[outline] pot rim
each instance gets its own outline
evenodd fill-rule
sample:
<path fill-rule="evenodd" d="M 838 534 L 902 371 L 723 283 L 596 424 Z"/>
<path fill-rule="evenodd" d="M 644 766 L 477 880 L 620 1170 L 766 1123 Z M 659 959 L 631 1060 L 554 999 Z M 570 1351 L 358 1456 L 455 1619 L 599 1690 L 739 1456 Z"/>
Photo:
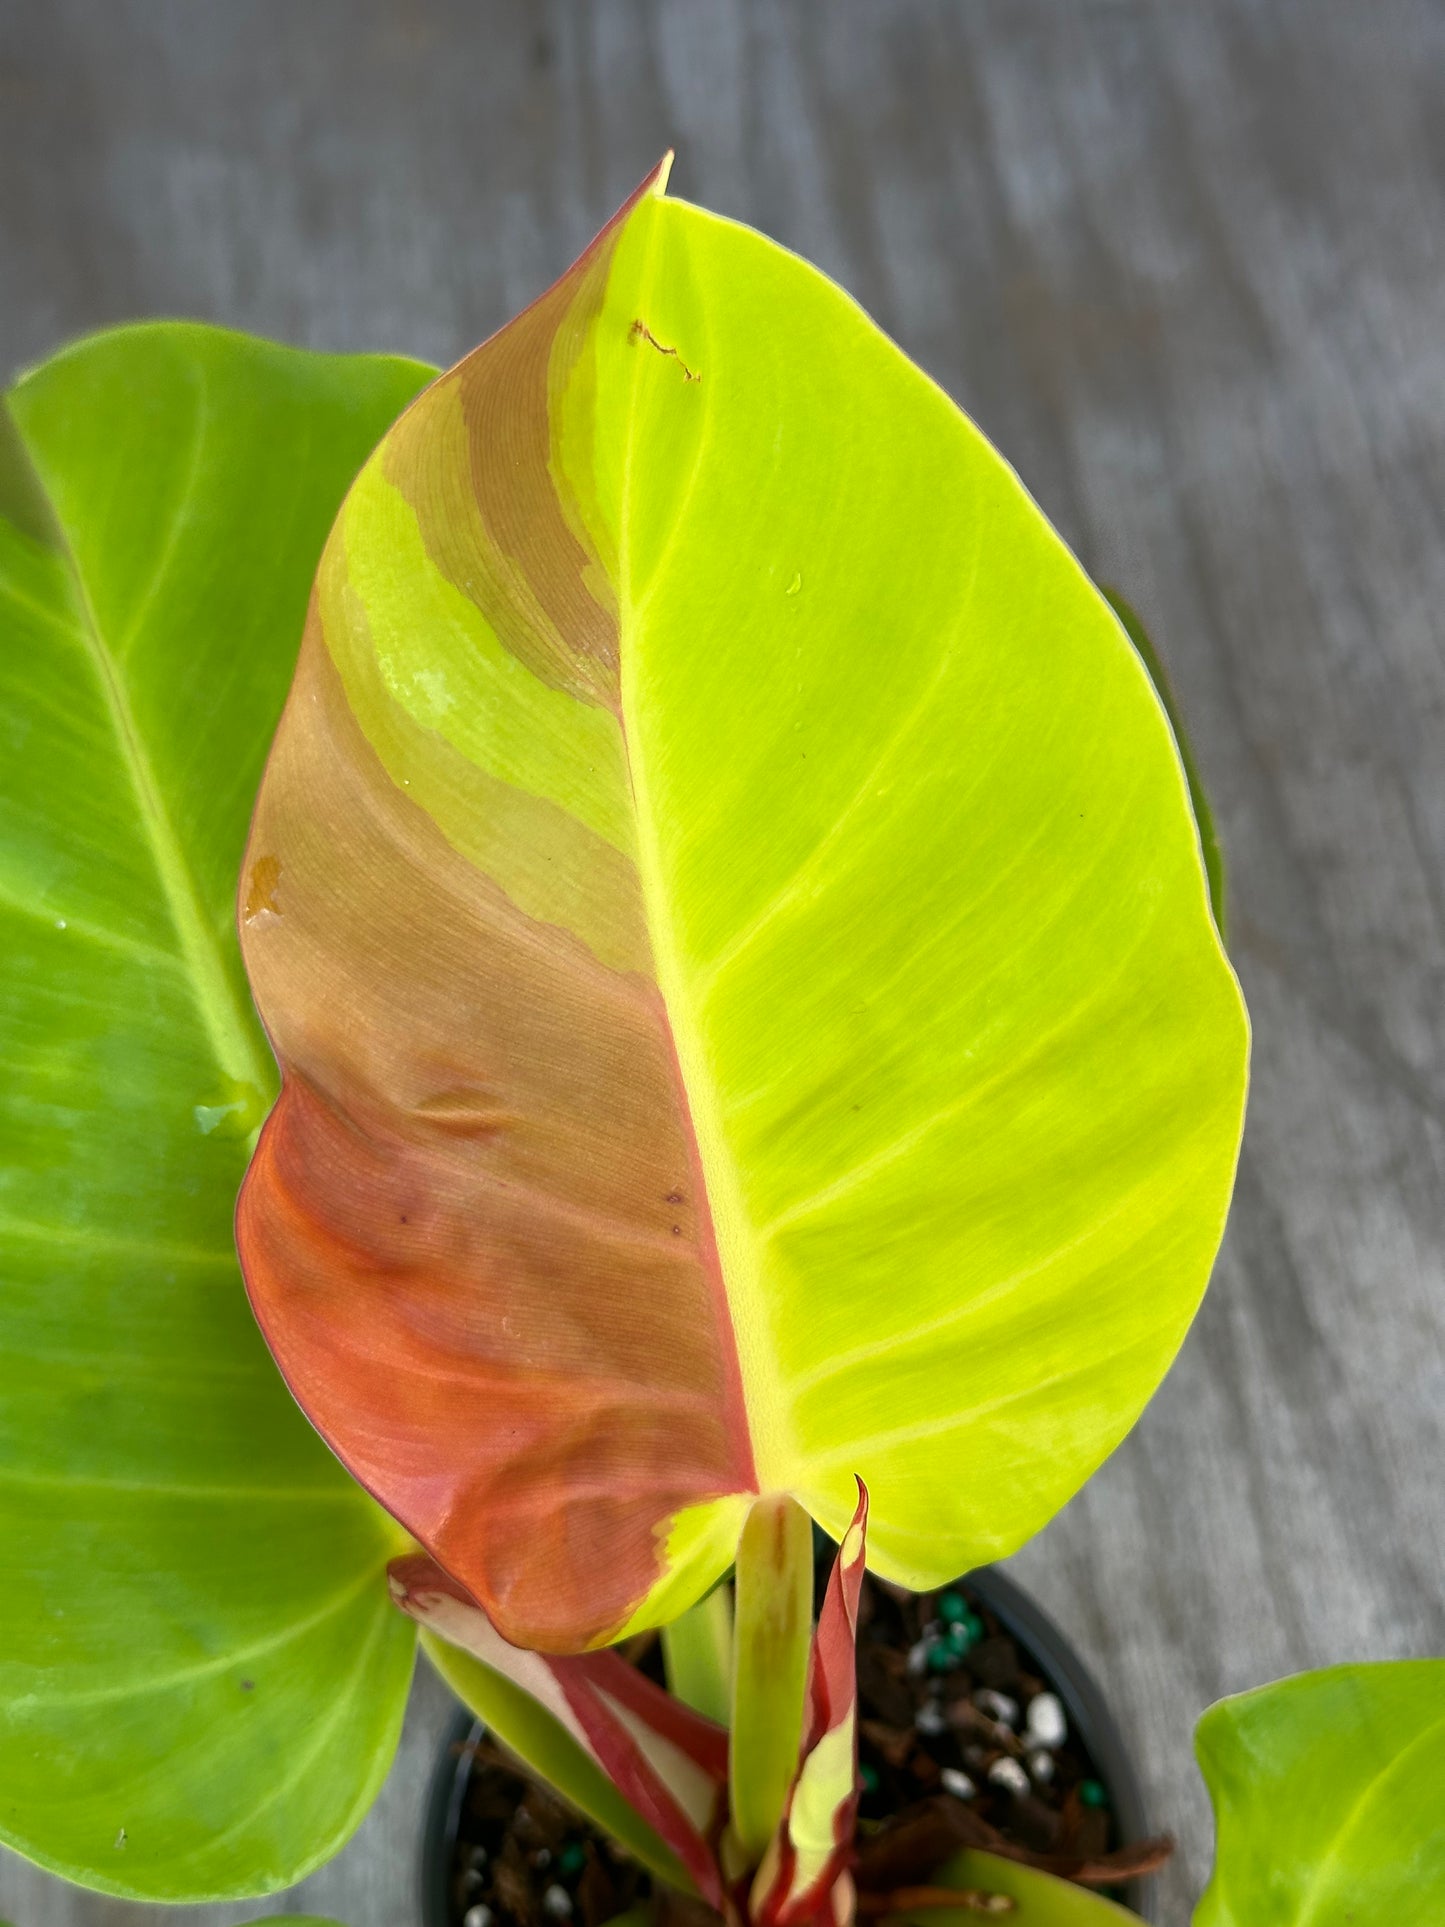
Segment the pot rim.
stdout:
<path fill-rule="evenodd" d="M 956 1583 L 988 1609 L 1011 1636 L 1029 1652 L 1063 1704 L 1071 1725 L 1083 1740 L 1107 1788 L 1121 1840 L 1125 1845 L 1149 1837 L 1143 1792 L 1123 1736 L 1092 1673 L 1056 1622 L 1011 1578 L 997 1566 L 984 1566 L 962 1576 Z M 485 1731 L 484 1722 L 460 1706 L 444 1740 L 427 1797 L 421 1849 L 421 1910 L 423 1927 L 450 1927 L 448 1887 L 457 1832 L 471 1763 L 469 1754 L 457 1750 L 470 1745 Z M 1124 1884 L 1125 1904 L 1146 1922 L 1156 1922 L 1154 1879 L 1147 1875 Z"/>

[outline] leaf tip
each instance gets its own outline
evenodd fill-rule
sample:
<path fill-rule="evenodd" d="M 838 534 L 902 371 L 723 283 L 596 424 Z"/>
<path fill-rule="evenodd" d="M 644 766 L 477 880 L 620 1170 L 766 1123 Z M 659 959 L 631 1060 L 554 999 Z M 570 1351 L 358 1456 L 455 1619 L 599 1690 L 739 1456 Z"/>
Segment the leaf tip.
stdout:
<path fill-rule="evenodd" d="M 853 1517 L 841 1543 L 839 1553 L 839 1563 L 846 1571 L 861 1566 L 866 1556 L 866 1534 L 869 1506 L 869 1495 L 867 1487 L 861 1476 L 855 1474 L 858 1494 L 857 1506 Z"/>

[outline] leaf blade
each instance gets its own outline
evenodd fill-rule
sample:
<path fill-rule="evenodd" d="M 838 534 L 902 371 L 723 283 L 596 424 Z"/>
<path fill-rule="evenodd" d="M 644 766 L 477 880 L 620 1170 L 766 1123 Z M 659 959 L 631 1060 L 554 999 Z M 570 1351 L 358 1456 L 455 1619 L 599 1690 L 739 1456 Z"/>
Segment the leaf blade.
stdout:
<path fill-rule="evenodd" d="M 1198 1927 L 1320 1927 L 1328 1919 L 1354 1917 L 1364 1926 L 1421 1927 L 1438 1918 L 1445 1899 L 1445 1844 L 1438 1821 L 1445 1779 L 1445 1660 L 1416 1660 L 1344 1665 L 1304 1674 L 1219 1702 L 1205 1713 L 1196 1729 L 1196 1754 L 1216 1812 L 1216 1867 L 1194 1917 Z"/>
<path fill-rule="evenodd" d="M 497 342 L 427 391 L 357 480 L 327 552 L 294 690 L 257 808 L 249 865 L 279 863 L 278 914 L 242 925 L 248 965 L 283 1055 L 310 1062 L 307 1076 L 287 1078 L 248 1175 L 237 1223 L 254 1308 L 288 1380 L 342 1456 L 517 1644 L 571 1650 L 617 1637 L 642 1599 L 662 1618 L 659 1569 L 684 1588 L 670 1609 L 688 1604 L 729 1562 L 754 1472 L 711 1226 L 674 1055 L 655 990 L 632 968 L 647 946 L 635 870 L 612 844 L 624 759 L 615 711 L 615 612 L 550 484 L 551 441 L 536 397 L 550 391 L 555 343 L 575 341 L 595 307 L 616 226 Z M 515 450 L 516 461 L 475 471 L 475 492 L 456 507 L 456 464 L 469 473 L 467 412 Z M 449 906 L 422 962 L 375 936 L 403 905 L 420 930 L 431 900 Z M 341 1302 L 360 1239 L 375 1244 L 364 1336 Z M 652 1307 L 646 1337 L 609 1315 L 608 1303 L 633 1292 Z M 547 919 L 562 878 L 587 940 Z M 539 590 L 516 567 L 540 543 L 553 561 Z M 555 1011 L 589 1012 L 559 1054 Z M 422 1441 L 427 1462 L 416 1504 L 405 1490 Z M 447 1389 L 465 1381 L 486 1394 L 457 1408 Z M 366 1068 L 350 1052 L 362 1027 L 376 1048 Z M 557 1321 L 556 1277 L 580 1281 Z M 291 1317 L 302 1276 L 313 1317 Z M 564 1467 L 541 1441 L 568 1438 Z"/>
<path fill-rule="evenodd" d="M 423 373 L 412 364 L 314 358 L 199 327 L 159 324 L 91 338 L 37 369 L 7 397 L 0 497 L 0 722 L 8 748 L 0 778 L 0 1049 L 8 1075 L 0 1106 L 0 1328 L 9 1367 L 0 1413 L 0 1517 L 17 1556 L 0 1614 L 0 1798 L 5 1842 L 58 1873 L 133 1898 L 213 1898 L 274 1890 L 325 1858 L 369 1805 L 394 1740 L 412 1656 L 390 1622 L 382 1577 L 394 1530 L 348 1483 L 286 1398 L 245 1309 L 229 1226 L 231 1200 L 274 1076 L 232 935 L 229 901 L 250 798 L 289 673 L 310 568 L 351 467 Z M 329 1716 L 342 1759 L 320 1760 L 288 1802 L 275 1763 Z M 203 388 L 210 414 L 198 433 L 193 398 Z"/>
<path fill-rule="evenodd" d="M 712 407 L 685 447 L 696 456 L 683 514 L 632 504 L 623 576 L 642 610 L 632 655 L 631 758 L 657 775 L 649 799 L 671 928 L 658 953 L 690 1094 L 709 1086 L 714 1122 L 696 1105 L 707 1176 L 731 1162 L 743 1196 L 717 1215 L 762 1481 L 795 1492 L 835 1535 L 847 1528 L 855 1470 L 878 1495 L 871 1546 L 879 1571 L 918 1585 L 1012 1546 L 1048 1513 L 1047 1487 L 1083 1476 L 1178 1341 L 1227 1195 L 1242 1087 L 1242 1024 L 1209 918 L 1184 785 L 1154 697 L 1108 611 L 976 432 L 824 283 L 723 222 L 664 206 L 683 264 L 646 282 L 649 325 L 702 373 L 696 389 L 668 388 L 668 365 L 650 358 L 645 437 L 683 439 L 685 410 Z M 962 1465 L 976 1491 L 987 1463 L 1010 1498 L 960 1517 Z M 795 450 L 787 487 L 762 488 L 776 435 Z M 1153 1167 L 1134 1136 L 1144 1114 L 1159 1118 L 1161 1156 Z M 725 597 L 738 552 L 750 558 L 745 606 Z M 1197 1158 L 1214 1204 L 1175 1188 Z M 1029 1430 L 1063 1448 L 1046 1464 L 1030 1461 Z M 1051 1325 L 1071 1338 L 1046 1356 L 1035 1336 Z M 895 594 L 897 554 L 910 562 L 906 597 Z M 893 1428 L 876 1418 L 894 1400 L 908 1405 Z M 848 434 L 827 425 L 846 393 Z M 619 291 L 611 342 L 632 303 Z M 818 401 L 795 423 L 796 394 Z M 1200 1109 L 1181 1119 L 1180 1087 Z"/>

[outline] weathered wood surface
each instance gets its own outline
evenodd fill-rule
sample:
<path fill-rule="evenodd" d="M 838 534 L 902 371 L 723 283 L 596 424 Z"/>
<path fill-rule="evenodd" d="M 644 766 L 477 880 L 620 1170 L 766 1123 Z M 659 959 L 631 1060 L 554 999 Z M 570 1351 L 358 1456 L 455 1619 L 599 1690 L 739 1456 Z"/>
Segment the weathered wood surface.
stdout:
<path fill-rule="evenodd" d="M 1182 1839 L 1163 1897 L 1169 1927 L 1181 1927 L 1209 1864 L 1209 1814 L 1189 1756 L 1191 1721 L 1210 1698 L 1312 1663 L 1444 1651 L 1445 888 L 1445 9 L 1435 0 L 1117 0 L 887 0 L 449 5 L 426 0 L 5 0 L 0 7 L 0 374 L 82 330 L 137 314 L 188 313 L 330 349 L 395 347 L 446 361 L 486 334 L 556 273 L 667 143 L 678 145 L 677 191 L 760 226 L 830 269 L 990 431 L 1097 575 L 1124 588 L 1153 628 L 1191 722 L 1233 870 L 1233 947 L 1256 1020 L 1255 1092 L 1236 1208 L 1210 1298 L 1172 1376 L 1132 1439 L 1014 1568 L 1094 1661 L 1139 1752 L 1156 1816 Z M 447 1703 L 432 1680 L 419 1684 L 402 1759 L 362 1834 L 301 1896 L 357 1927 L 412 1927 L 420 1785 Z M 76 1894 L 0 1856 L 0 1912 L 21 1927 L 156 1927 L 179 1916 Z M 277 1910 L 279 1902 L 182 1915 L 210 1927 Z"/>

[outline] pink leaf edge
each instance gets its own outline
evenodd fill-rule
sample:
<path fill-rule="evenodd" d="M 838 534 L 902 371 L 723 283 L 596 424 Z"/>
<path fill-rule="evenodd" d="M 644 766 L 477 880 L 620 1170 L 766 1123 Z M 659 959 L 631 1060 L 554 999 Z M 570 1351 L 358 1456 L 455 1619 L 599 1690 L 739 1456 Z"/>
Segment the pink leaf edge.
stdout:
<path fill-rule="evenodd" d="M 575 1656 L 547 1655 L 511 1646 L 461 1585 L 424 1553 L 393 1561 L 388 1572 L 393 1599 L 409 1616 L 523 1688 L 589 1754 L 629 1803 L 679 1858 L 705 1899 L 721 1910 L 726 1899 L 712 1842 L 721 1823 L 727 1776 L 727 1731 L 677 1701 L 610 1650 Z"/>

